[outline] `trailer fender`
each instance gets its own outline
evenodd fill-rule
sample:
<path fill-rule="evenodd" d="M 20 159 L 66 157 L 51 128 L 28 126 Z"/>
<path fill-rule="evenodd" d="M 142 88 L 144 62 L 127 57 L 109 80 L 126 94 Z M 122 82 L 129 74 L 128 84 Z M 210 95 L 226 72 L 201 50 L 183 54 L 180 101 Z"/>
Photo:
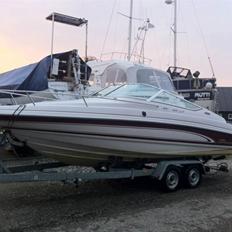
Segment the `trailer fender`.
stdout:
<path fill-rule="evenodd" d="M 175 160 L 171 161 L 162 161 L 158 163 L 152 174 L 152 178 L 153 177 L 159 180 L 163 180 L 162 179 L 165 174 L 168 167 L 171 166 L 177 167 L 181 169 L 189 165 L 200 165 L 202 169 L 202 173 L 204 174 L 204 167 L 201 161 L 197 160 Z"/>

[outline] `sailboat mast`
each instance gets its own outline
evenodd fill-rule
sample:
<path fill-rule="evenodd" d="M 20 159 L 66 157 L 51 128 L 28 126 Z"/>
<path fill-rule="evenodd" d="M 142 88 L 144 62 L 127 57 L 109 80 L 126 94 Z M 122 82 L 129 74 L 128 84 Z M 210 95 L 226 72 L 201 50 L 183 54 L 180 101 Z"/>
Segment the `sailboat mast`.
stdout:
<path fill-rule="evenodd" d="M 174 67 L 178 66 L 177 65 L 177 0 L 175 0 L 173 1 L 174 5 L 174 23 L 173 27 L 174 39 L 174 60 L 173 58 L 174 62 Z"/>
<path fill-rule="evenodd" d="M 130 0 L 130 9 L 129 24 L 128 39 L 128 49 L 127 60 L 130 61 L 131 57 L 131 46 L 132 30 L 132 25 L 133 9 L 133 0 Z"/>
<path fill-rule="evenodd" d="M 172 4 L 174 4 L 174 22 L 172 28 L 171 28 L 173 32 L 174 36 L 174 46 L 173 59 L 174 67 L 178 66 L 177 65 L 177 0 L 165 0 L 165 3 L 169 5 Z"/>

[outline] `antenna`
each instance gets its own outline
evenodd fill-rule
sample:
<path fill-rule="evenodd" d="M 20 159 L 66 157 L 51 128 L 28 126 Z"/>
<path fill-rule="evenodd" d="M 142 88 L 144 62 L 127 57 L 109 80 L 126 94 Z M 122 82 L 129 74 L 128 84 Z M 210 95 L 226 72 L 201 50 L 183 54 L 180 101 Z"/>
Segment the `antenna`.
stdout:
<path fill-rule="evenodd" d="M 141 41 L 141 46 L 140 51 L 138 57 L 138 62 L 144 64 L 145 61 L 144 50 L 145 41 L 147 33 L 148 30 L 154 28 L 155 26 L 151 23 L 149 18 L 147 18 L 143 25 L 138 28 L 138 31 L 135 44 L 134 45 L 133 49 L 131 54 L 133 55 L 133 53 L 137 51 L 137 49 L 139 41 Z"/>
<path fill-rule="evenodd" d="M 212 74 L 212 77 L 215 78 L 215 74 L 213 65 L 210 57 L 208 55 L 208 58 L 211 70 Z"/>

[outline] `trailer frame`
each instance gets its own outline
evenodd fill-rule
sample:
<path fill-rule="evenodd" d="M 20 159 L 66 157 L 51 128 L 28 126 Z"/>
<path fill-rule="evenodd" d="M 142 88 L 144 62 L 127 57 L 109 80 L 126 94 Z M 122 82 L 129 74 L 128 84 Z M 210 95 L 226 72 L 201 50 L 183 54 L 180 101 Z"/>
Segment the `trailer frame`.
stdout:
<path fill-rule="evenodd" d="M 134 179 L 138 177 L 150 177 L 158 180 L 162 182 L 168 171 L 173 170 L 182 170 L 179 174 L 181 178 L 178 179 L 178 181 L 182 178 L 182 174 L 187 167 L 199 167 L 200 175 L 205 174 L 205 167 L 202 161 L 198 160 L 164 160 L 157 163 L 152 166 L 145 166 L 139 169 L 133 168 L 110 168 L 104 171 L 97 171 L 92 168 L 85 167 L 72 166 L 68 166 L 62 163 L 56 161 L 46 160 L 40 158 L 30 157 L 28 158 L 20 158 L 16 159 L 0 160 L 0 183 L 21 182 L 56 182 L 71 183 L 78 184 L 83 181 L 101 180 L 126 179 Z M 177 186 L 173 189 L 166 188 L 171 191 L 177 190 Z M 167 185 L 167 180 L 164 180 L 164 184 Z M 8 165 L 13 162 L 16 165 Z"/>

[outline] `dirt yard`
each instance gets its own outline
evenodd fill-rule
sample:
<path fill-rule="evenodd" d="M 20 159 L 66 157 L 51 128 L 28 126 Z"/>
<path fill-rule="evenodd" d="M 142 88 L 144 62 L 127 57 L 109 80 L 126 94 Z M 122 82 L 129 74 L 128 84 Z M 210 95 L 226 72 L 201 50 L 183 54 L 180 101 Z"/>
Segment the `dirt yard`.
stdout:
<path fill-rule="evenodd" d="M 196 189 L 182 189 L 173 193 L 163 193 L 153 181 L 143 179 L 136 181 L 103 181 L 85 183 L 77 188 L 71 185 L 65 185 L 58 183 L 34 183 L 12 184 L 0 184 L 0 232 L 29 232 L 33 231 L 48 232 L 78 232 L 87 231 L 102 232 L 106 231 L 117 232 L 146 232 L 150 231 L 155 232 L 182 232 L 186 231 L 191 232 L 221 231 L 226 232 L 232 231 L 232 172 L 230 173 L 216 173 L 205 176 L 201 186 Z"/>

